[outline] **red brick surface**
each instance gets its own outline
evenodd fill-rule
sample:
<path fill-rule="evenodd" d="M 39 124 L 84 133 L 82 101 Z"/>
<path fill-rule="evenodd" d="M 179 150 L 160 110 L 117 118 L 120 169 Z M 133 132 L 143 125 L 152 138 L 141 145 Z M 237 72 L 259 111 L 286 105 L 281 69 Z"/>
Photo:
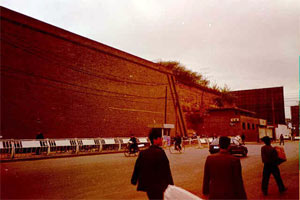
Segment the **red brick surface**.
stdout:
<path fill-rule="evenodd" d="M 138 136 L 148 135 L 147 124 L 164 123 L 165 90 L 168 85 L 167 71 L 163 71 L 156 64 L 74 34 L 8 10 L 1 7 L 1 126 L 1 134 L 3 138 L 34 138 L 38 131 L 42 131 L 47 138 L 128 136 L 131 132 Z M 169 97 L 167 113 L 167 123 L 175 123 L 175 118 L 173 101 Z"/>

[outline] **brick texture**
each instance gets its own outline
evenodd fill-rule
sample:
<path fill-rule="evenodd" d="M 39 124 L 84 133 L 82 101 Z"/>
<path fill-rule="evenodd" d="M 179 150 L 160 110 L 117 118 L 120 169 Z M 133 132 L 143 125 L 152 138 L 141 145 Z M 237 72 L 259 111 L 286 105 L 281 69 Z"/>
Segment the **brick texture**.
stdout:
<path fill-rule="evenodd" d="M 1 126 L 1 134 L 3 138 L 35 138 L 38 131 L 43 131 L 45 138 L 104 137 L 129 136 L 131 132 L 137 136 L 146 136 L 149 130 L 148 125 L 155 123 L 164 123 L 165 93 L 166 89 L 169 85 L 167 77 L 170 73 L 154 63 L 148 61 L 55 27 L 1 7 Z M 167 111 L 167 123 L 175 123 L 174 105 L 173 100 L 169 97 Z M 170 89 L 167 96 L 170 97 Z"/>

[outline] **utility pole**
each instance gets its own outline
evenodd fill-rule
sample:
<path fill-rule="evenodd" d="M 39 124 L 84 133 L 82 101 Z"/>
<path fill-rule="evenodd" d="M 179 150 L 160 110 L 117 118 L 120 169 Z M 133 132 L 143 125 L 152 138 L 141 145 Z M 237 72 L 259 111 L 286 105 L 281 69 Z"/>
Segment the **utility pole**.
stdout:
<path fill-rule="evenodd" d="M 164 119 L 164 124 L 168 123 L 167 122 L 167 87 L 166 85 L 165 96 L 165 106 Z"/>

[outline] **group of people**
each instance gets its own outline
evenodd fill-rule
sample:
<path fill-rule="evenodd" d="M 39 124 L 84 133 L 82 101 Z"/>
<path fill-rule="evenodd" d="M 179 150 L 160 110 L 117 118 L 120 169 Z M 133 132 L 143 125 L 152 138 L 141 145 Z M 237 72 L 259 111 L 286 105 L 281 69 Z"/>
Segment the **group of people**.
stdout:
<path fill-rule="evenodd" d="M 210 199 L 247 199 L 247 196 L 244 187 L 242 175 L 242 169 L 240 159 L 231 155 L 228 151 L 230 140 L 228 137 L 220 137 L 219 143 L 220 149 L 220 153 L 209 155 L 206 160 L 204 169 L 203 188 L 202 192 Z M 148 149 L 141 151 L 136 161 L 131 180 L 132 185 L 137 185 L 137 190 L 146 192 L 149 199 L 163 199 L 164 192 L 169 185 L 174 185 L 171 171 L 169 161 L 164 151 L 161 147 L 162 143 L 161 129 L 152 129 L 149 134 L 151 145 Z M 279 169 L 276 160 L 277 155 L 275 149 L 271 145 L 271 139 L 266 136 L 262 140 L 265 144 L 261 149 L 262 162 L 264 163 L 263 175 L 261 188 L 264 195 L 268 195 L 268 186 L 270 175 L 273 174 L 277 183 L 280 192 L 286 191 L 286 188 L 283 183 L 281 178 Z"/>

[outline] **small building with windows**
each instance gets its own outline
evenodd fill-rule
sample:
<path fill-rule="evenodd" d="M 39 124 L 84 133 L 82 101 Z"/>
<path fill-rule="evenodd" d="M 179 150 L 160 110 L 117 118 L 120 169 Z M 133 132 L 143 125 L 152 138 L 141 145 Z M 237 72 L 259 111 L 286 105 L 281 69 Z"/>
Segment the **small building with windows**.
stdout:
<path fill-rule="evenodd" d="M 207 115 L 204 120 L 204 124 L 203 128 L 205 129 L 204 131 L 207 135 L 211 137 L 224 136 L 235 136 L 244 134 L 246 138 L 246 141 L 258 141 L 266 133 L 268 133 L 268 129 L 265 124 L 261 122 L 262 119 L 257 118 L 254 112 L 236 107 L 229 108 L 217 108 L 209 109 Z M 260 134 L 261 131 L 261 136 Z"/>

